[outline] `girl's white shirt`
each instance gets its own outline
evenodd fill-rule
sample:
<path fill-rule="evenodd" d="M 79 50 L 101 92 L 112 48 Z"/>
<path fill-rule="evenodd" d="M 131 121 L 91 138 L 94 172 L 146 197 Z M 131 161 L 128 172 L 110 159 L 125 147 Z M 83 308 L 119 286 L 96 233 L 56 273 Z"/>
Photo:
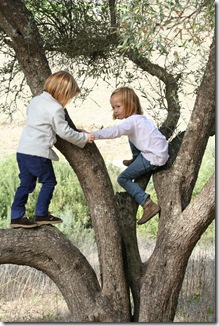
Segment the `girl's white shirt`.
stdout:
<path fill-rule="evenodd" d="M 59 102 L 54 99 L 49 93 L 44 91 L 43 93 L 33 98 L 27 108 L 27 120 L 20 139 L 17 152 L 25 154 L 33 155 L 48 158 L 52 160 L 59 160 L 58 156 L 52 148 L 56 141 L 56 133 L 61 138 L 79 147 L 83 148 L 87 142 L 88 137 L 86 133 L 78 132 L 74 130 L 70 127 L 65 119 L 65 113 L 64 109 Z"/>
<path fill-rule="evenodd" d="M 154 124 L 152 120 L 148 119 L 143 115 L 134 114 L 124 119 L 126 120 L 119 125 L 92 132 L 96 139 L 111 139 L 120 137 L 124 135 L 128 136 L 129 141 L 134 144 L 134 145 L 149 162 L 153 165 L 161 166 L 165 164 L 169 158 L 168 151 L 168 143 L 165 136 L 160 132 Z"/>

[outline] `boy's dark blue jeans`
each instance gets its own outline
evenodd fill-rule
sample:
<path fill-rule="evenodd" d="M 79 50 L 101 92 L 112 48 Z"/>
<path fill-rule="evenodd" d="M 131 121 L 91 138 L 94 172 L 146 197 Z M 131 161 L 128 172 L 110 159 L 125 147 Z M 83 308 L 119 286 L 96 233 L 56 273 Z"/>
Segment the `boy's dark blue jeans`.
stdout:
<path fill-rule="evenodd" d="M 42 186 L 39 193 L 35 211 L 35 216 L 44 216 L 48 214 L 48 210 L 50 202 L 52 198 L 54 189 L 57 183 L 53 168 L 52 161 L 49 159 L 41 157 L 18 153 L 17 154 L 17 160 L 20 173 L 19 172 L 20 184 L 16 191 L 13 203 L 11 209 L 11 219 L 17 219 L 23 217 L 25 214 L 25 206 L 27 202 L 29 194 L 33 192 L 36 186 L 37 178 L 38 182 L 42 184 Z"/>

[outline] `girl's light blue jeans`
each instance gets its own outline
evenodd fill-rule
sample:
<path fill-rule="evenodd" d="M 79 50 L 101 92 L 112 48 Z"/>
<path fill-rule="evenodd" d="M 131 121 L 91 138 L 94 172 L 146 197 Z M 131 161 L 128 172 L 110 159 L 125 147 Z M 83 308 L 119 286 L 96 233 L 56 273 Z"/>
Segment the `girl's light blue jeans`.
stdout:
<path fill-rule="evenodd" d="M 143 206 L 146 200 L 150 195 L 145 192 L 139 185 L 134 182 L 133 181 L 133 180 L 142 175 L 148 172 L 156 170 L 158 166 L 153 165 L 140 154 L 138 156 L 136 155 L 138 150 L 134 147 L 135 148 L 132 148 L 133 144 L 131 142 L 130 144 L 133 155 L 138 157 L 127 167 L 129 168 L 126 169 L 119 175 L 117 180 L 120 186 L 126 190 L 135 200 L 139 205 Z"/>

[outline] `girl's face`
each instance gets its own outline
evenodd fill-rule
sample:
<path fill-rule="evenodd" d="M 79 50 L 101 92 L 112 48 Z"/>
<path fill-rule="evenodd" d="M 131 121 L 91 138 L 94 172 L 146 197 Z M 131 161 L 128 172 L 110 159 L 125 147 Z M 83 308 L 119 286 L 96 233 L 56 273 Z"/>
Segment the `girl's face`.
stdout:
<path fill-rule="evenodd" d="M 124 119 L 125 117 L 124 110 L 124 106 L 122 102 L 122 98 L 121 94 L 115 94 L 113 95 L 112 95 L 110 99 L 110 103 L 112 107 L 114 114 L 115 118 L 118 119 Z"/>

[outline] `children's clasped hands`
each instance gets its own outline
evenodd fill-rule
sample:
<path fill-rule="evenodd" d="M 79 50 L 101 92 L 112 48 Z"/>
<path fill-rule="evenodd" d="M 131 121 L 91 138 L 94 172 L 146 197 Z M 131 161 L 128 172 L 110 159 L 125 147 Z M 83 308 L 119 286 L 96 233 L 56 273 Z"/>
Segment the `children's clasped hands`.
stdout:
<path fill-rule="evenodd" d="M 87 142 L 90 143 L 92 143 L 93 142 L 95 138 L 93 134 L 87 133 L 88 138 Z"/>
<path fill-rule="evenodd" d="M 79 129 L 79 131 L 87 134 L 88 138 L 87 139 L 87 143 L 92 143 L 95 139 L 94 135 L 90 133 L 84 129 Z"/>

